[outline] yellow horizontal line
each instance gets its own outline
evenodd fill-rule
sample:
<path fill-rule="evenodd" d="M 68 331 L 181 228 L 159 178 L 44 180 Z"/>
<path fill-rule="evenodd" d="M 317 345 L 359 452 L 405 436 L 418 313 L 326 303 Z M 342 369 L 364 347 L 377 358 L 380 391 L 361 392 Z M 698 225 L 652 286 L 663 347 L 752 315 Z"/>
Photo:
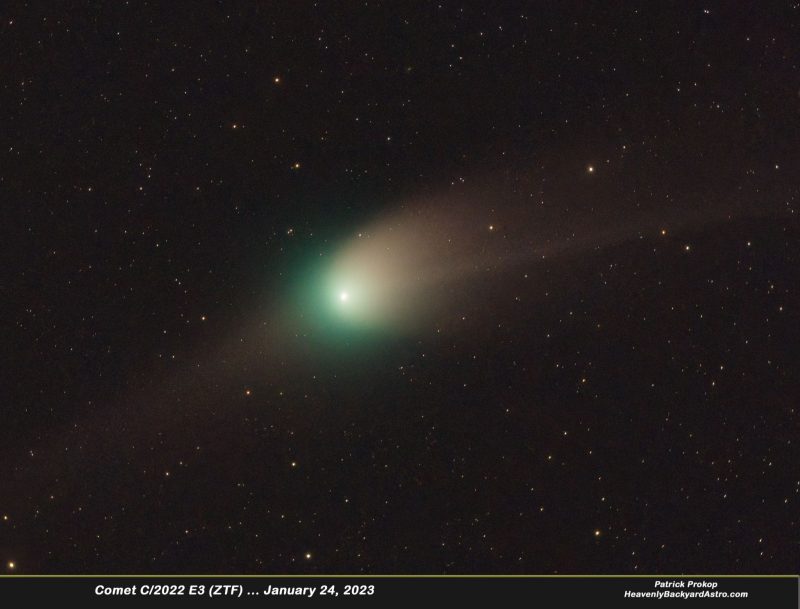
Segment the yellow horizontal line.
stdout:
<path fill-rule="evenodd" d="M 282 578 L 310 579 L 315 578 L 381 578 L 476 579 L 480 578 L 503 579 L 545 579 L 560 578 L 567 579 L 590 578 L 608 579 L 621 578 L 639 578 L 643 579 L 666 578 L 688 579 L 693 578 L 750 578 L 773 579 L 799 578 L 799 574 L 635 574 L 630 575 L 614 574 L 605 575 L 591 574 L 557 574 L 553 575 L 531 574 L 448 574 L 444 575 L 436 574 L 229 574 L 148 574 L 2 574 L 0 578 L 251 578 L 255 579 Z"/>

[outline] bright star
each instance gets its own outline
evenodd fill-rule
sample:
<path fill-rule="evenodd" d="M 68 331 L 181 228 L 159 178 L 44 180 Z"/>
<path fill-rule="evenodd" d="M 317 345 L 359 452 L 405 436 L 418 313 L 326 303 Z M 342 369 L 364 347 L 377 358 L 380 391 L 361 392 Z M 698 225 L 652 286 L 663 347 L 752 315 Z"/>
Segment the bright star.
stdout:
<path fill-rule="evenodd" d="M 339 297 L 341 302 L 347 302 L 349 299 L 349 294 L 346 292 L 341 292 Z"/>

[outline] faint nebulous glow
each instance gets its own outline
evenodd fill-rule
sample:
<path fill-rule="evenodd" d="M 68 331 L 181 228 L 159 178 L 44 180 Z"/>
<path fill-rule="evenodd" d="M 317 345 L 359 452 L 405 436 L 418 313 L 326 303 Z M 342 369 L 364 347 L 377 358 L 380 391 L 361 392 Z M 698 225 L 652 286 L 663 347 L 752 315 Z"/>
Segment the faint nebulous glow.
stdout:
<path fill-rule="evenodd" d="M 339 315 L 349 324 L 371 328 L 391 330 L 398 329 L 414 318 L 420 302 L 420 288 L 427 266 L 421 258 L 422 251 L 430 249 L 431 244 L 425 240 L 413 238 L 413 231 L 409 231 L 403 226 L 384 224 L 375 228 L 368 238 L 355 239 L 345 244 L 334 258 L 328 273 L 328 279 L 333 286 L 348 286 L 346 290 L 337 289 L 339 304 Z"/>
<path fill-rule="evenodd" d="M 485 259 L 487 253 L 485 211 L 468 205 L 438 200 L 408 207 L 384 216 L 360 230 L 334 254 L 324 275 L 326 283 L 322 288 L 338 296 L 338 306 L 331 313 L 347 325 L 386 331 L 405 331 L 417 326 L 449 299 L 451 282 L 463 275 L 466 269 L 470 274 L 478 261 Z"/>
<path fill-rule="evenodd" d="M 360 227 L 330 257 L 313 282 L 317 294 L 324 294 L 324 307 L 314 297 L 315 313 L 325 331 L 334 333 L 355 328 L 404 333 L 446 324 L 451 320 L 462 319 L 466 308 L 481 307 L 476 300 L 489 284 L 514 287 L 514 269 L 524 268 L 527 276 L 545 259 L 564 254 L 575 255 L 624 240 L 654 226 L 646 210 L 620 218 L 609 213 L 601 216 L 592 213 L 596 192 L 572 197 L 569 204 L 587 212 L 574 221 L 566 222 L 557 210 L 533 205 L 518 182 L 497 181 L 412 200 Z M 690 216 L 677 210 L 667 218 L 660 212 L 658 221 L 670 220 L 670 229 L 688 222 Z M 595 174 L 597 166 L 587 165 L 585 170 Z M 500 292 L 492 291 L 492 298 L 501 299 Z M 667 231 L 656 223 L 656 230 Z"/>

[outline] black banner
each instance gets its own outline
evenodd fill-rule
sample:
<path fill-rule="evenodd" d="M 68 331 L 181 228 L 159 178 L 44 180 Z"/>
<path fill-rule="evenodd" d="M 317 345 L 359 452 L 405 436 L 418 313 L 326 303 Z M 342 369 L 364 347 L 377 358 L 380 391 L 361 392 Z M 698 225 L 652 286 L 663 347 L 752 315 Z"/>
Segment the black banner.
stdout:
<path fill-rule="evenodd" d="M 135 599 L 142 603 L 179 604 L 226 600 L 250 606 L 287 601 L 297 604 L 326 603 L 336 599 L 362 604 L 447 602 L 449 606 L 462 602 L 474 605 L 523 601 L 530 606 L 594 606 L 611 607 L 662 606 L 680 602 L 684 606 L 706 605 L 779 609 L 798 608 L 798 578 L 794 576 L 644 576 L 262 576 L 138 576 L 7 576 L 0 578 L 0 606 L 17 607 L 29 602 L 45 608 L 49 603 L 112 606 L 119 600 L 128 605 Z"/>

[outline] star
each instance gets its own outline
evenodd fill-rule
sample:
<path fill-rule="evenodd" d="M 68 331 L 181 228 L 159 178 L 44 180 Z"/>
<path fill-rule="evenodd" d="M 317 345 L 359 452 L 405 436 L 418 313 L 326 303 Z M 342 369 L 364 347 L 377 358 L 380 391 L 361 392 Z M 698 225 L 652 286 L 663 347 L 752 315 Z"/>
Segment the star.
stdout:
<path fill-rule="evenodd" d="M 339 296 L 340 301 L 342 302 L 346 302 L 349 300 L 349 296 L 348 292 L 344 291 L 342 291 Z"/>

